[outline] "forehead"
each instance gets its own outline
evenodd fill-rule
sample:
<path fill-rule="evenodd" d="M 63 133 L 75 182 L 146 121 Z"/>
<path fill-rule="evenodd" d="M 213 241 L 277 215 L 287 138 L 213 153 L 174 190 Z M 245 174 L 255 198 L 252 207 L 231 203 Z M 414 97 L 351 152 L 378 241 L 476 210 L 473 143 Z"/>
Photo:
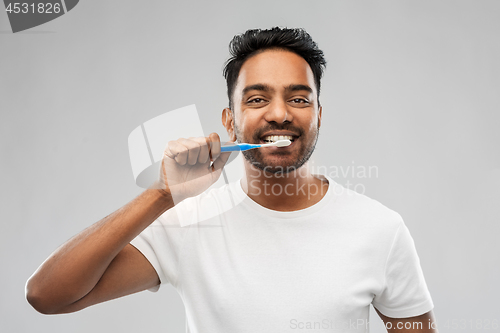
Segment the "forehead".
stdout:
<path fill-rule="evenodd" d="M 279 90 L 291 85 L 300 84 L 307 85 L 312 88 L 315 95 L 317 94 L 312 71 L 308 63 L 300 56 L 290 51 L 278 50 L 266 50 L 251 57 L 243 64 L 240 70 L 236 85 L 235 93 L 241 94 L 242 90 L 247 86 L 257 84 L 265 84 Z"/>

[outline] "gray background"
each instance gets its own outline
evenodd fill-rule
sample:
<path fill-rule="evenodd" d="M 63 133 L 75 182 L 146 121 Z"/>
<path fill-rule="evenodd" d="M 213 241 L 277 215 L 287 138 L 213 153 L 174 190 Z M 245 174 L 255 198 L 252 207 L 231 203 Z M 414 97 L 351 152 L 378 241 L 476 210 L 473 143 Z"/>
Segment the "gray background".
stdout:
<path fill-rule="evenodd" d="M 379 174 L 370 178 L 342 177 L 335 179 L 342 184 L 362 184 L 365 193 L 400 213 L 413 234 L 442 332 L 497 331 L 480 329 L 446 329 L 444 325 L 453 321 L 499 320 L 499 205 L 500 191 L 499 116 L 500 1 L 299 1 L 204 1 L 81 1 L 71 12 L 53 21 L 23 33 L 11 34 L 5 11 L 0 12 L 1 207 L 0 246 L 0 332 L 184 332 L 184 310 L 180 298 L 170 285 L 158 293 L 142 292 L 67 315 L 43 316 L 31 308 L 24 298 L 25 281 L 52 251 L 72 236 L 127 203 L 142 191 L 133 181 L 126 139 L 134 128 L 157 115 L 190 104 L 196 104 L 205 131 L 224 134 L 219 115 L 227 103 L 221 69 L 228 55 L 227 45 L 232 36 L 250 28 L 275 26 L 304 27 L 324 51 L 329 63 L 322 87 L 323 125 L 314 161 L 325 166 L 376 166 Z M 380 320 L 372 311 L 373 332 L 381 332 Z"/>

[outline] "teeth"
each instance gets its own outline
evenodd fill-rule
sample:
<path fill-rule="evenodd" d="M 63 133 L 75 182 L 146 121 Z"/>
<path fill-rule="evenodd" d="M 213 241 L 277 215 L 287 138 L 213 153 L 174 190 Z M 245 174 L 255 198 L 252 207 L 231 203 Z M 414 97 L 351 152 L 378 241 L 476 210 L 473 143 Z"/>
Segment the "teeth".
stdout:
<path fill-rule="evenodd" d="M 288 135 L 270 135 L 272 136 L 267 136 L 263 137 L 263 141 L 267 141 L 274 142 L 281 140 L 288 140 L 293 141 L 293 137 Z"/>

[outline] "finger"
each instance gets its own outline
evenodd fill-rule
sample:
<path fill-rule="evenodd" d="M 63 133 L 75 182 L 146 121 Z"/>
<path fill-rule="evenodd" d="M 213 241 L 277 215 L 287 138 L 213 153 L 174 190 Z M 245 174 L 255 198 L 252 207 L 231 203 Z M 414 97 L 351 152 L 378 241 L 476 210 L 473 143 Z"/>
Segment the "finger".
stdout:
<path fill-rule="evenodd" d="M 218 134 L 214 132 L 209 135 L 208 139 L 210 142 L 210 155 L 211 161 L 215 161 L 219 156 L 221 152 L 220 146 L 221 148 L 220 138 Z"/>
<path fill-rule="evenodd" d="M 174 159 L 177 163 L 181 165 L 185 165 L 187 161 L 188 153 L 188 149 L 185 145 L 181 144 L 179 140 L 175 141 L 170 141 L 166 150 L 165 151 L 166 155 Z"/>
<path fill-rule="evenodd" d="M 200 148 L 198 158 L 198 163 L 200 163 L 205 164 L 208 160 L 209 162 L 209 149 L 210 145 L 206 143 L 208 142 L 207 141 L 205 137 L 200 137 L 192 139 L 198 143 Z"/>
<path fill-rule="evenodd" d="M 224 152 L 219 155 L 219 157 L 213 162 L 212 167 L 212 171 L 217 171 L 222 169 L 225 165 L 229 158 L 231 154 L 231 152 Z"/>
<path fill-rule="evenodd" d="M 197 162 L 202 164 L 206 163 L 209 157 L 209 149 L 207 145 L 206 138 L 204 137 L 191 137 L 187 139 L 195 142 L 199 145 L 199 149 Z M 198 148 L 195 145 L 196 149 Z"/>
<path fill-rule="evenodd" d="M 165 150 L 164 151 L 164 156 L 169 158 L 174 159 L 176 157 L 174 153 L 172 153 L 168 146 L 167 146 Z"/>
<path fill-rule="evenodd" d="M 187 164 L 191 165 L 195 165 L 197 163 L 200 149 L 200 146 L 198 142 L 192 139 L 179 139 L 178 141 L 188 149 L 187 162 Z"/>

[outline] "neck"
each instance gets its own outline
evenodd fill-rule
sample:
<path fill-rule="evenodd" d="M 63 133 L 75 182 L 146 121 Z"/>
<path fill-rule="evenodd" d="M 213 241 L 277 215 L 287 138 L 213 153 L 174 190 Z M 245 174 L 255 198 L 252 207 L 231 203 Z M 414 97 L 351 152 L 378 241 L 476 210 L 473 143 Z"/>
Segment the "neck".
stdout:
<path fill-rule="evenodd" d="M 242 187 L 245 193 L 253 200 L 257 203 L 266 208 L 279 211 L 291 211 L 303 209 L 311 206 L 320 201 L 326 193 L 329 185 L 327 181 L 318 178 L 311 174 L 310 170 L 309 163 L 305 163 L 301 168 L 287 173 L 279 173 L 275 174 L 258 169 L 245 160 L 245 175 L 242 180 Z"/>

